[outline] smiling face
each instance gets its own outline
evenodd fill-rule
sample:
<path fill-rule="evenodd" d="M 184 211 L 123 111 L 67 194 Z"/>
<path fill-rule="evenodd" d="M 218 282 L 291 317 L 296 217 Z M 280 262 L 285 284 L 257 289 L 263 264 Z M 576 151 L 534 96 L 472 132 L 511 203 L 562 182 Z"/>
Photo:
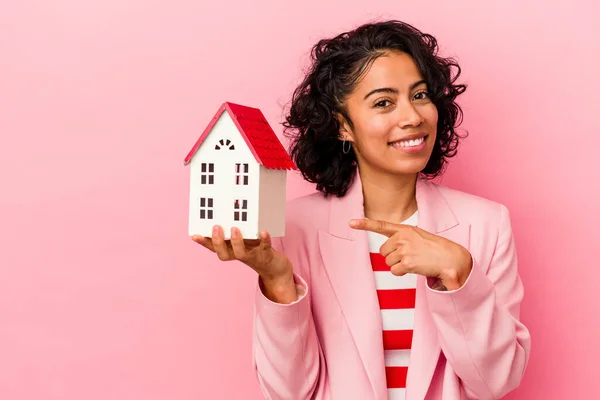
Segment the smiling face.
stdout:
<path fill-rule="evenodd" d="M 347 140 L 353 143 L 359 167 L 363 172 L 374 173 L 413 175 L 423 170 L 427 164 L 435 144 L 438 115 L 436 107 L 429 98 L 426 84 L 411 56 L 405 53 L 389 52 L 377 58 L 357 84 L 353 92 L 346 98 L 345 106 L 352 123 L 352 127 L 340 117 L 341 126 L 341 140 Z"/>

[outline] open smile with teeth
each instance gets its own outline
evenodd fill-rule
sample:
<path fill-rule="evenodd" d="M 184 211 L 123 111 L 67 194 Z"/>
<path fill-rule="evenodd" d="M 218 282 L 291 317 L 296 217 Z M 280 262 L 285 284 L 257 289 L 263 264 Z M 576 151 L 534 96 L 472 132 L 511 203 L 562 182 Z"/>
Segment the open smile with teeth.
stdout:
<path fill-rule="evenodd" d="M 425 140 L 428 137 L 427 136 L 417 139 L 400 141 L 396 141 L 394 142 L 388 143 L 389 146 L 396 147 L 413 147 L 421 145 Z"/>

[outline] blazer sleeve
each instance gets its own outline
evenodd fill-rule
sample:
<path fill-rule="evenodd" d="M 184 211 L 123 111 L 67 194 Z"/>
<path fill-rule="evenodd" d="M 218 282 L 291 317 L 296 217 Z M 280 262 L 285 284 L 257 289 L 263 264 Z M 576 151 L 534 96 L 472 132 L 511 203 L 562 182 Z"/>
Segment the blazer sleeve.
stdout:
<path fill-rule="evenodd" d="M 528 362 L 530 351 L 530 335 L 528 330 L 520 321 L 520 305 L 523 298 L 524 290 L 518 271 L 516 250 L 508 211 L 504 205 L 500 205 L 500 221 L 497 242 L 486 274 L 476 259 L 466 283 L 457 290 L 444 292 L 427 289 L 428 303 L 437 327 L 442 349 L 448 361 L 459 377 L 466 393 L 472 399 L 498 399 L 519 386 Z"/>
<path fill-rule="evenodd" d="M 266 399 L 273 400 L 324 400 L 330 397 L 326 394 L 324 357 L 318 338 L 311 310 L 311 298 L 309 286 L 302 275 L 307 276 L 301 267 L 293 264 L 295 281 L 298 292 L 298 300 L 289 304 L 281 304 L 273 302 L 264 295 L 261 289 L 262 284 L 259 277 L 256 287 L 253 338 L 252 361 L 261 390 Z M 283 241 L 279 238 L 272 238 L 273 247 L 283 253 Z"/>

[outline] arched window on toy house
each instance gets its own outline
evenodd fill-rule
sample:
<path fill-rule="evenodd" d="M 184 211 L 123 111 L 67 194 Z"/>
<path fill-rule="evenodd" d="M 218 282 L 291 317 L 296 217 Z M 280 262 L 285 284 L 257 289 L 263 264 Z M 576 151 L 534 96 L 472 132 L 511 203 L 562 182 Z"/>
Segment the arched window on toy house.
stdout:
<path fill-rule="evenodd" d="M 234 150 L 235 148 L 233 143 L 229 139 L 223 140 L 225 139 L 221 139 L 215 146 L 215 150 L 220 150 L 221 148 L 225 148 L 229 150 Z"/>

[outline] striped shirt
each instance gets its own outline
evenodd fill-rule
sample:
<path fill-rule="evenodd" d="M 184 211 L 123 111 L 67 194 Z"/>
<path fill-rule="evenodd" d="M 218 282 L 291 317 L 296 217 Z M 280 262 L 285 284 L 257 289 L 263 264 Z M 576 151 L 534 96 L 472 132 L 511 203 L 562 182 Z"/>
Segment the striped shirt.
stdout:
<path fill-rule="evenodd" d="M 383 341 L 387 387 L 389 400 L 405 400 L 406 380 L 413 334 L 415 302 L 417 275 L 409 274 L 399 277 L 392 274 L 389 266 L 385 263 L 385 259 L 379 252 L 380 247 L 388 238 L 382 235 L 368 231 L 368 237 L 371 265 L 374 272 L 377 294 L 382 317 L 383 333 Z M 409 218 L 402 224 L 417 226 L 418 211 Z"/>

